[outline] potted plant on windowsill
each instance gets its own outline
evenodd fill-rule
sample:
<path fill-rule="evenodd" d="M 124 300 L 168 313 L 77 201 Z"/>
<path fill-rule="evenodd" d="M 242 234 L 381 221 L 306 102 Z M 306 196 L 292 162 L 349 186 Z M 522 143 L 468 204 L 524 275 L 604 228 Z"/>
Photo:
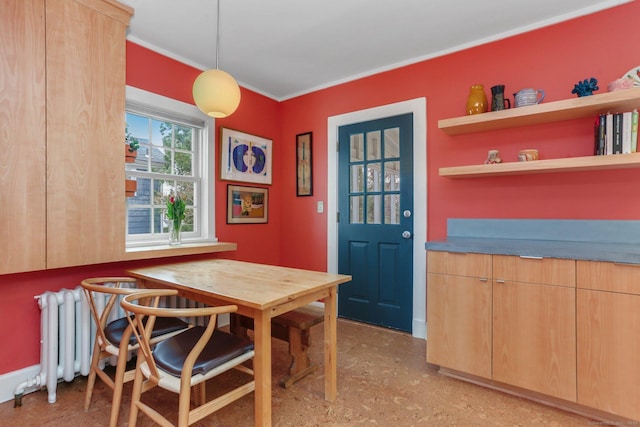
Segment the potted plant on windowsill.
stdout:
<path fill-rule="evenodd" d="M 139 141 L 135 138 L 132 137 L 128 134 L 125 139 L 125 163 L 134 163 L 136 159 L 138 150 L 140 146 Z"/>

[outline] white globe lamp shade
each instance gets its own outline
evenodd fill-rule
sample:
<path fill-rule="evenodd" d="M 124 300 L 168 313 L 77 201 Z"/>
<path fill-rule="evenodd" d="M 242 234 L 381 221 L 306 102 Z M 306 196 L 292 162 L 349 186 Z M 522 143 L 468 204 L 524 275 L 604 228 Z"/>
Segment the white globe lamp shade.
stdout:
<path fill-rule="evenodd" d="M 237 108 L 240 102 L 241 94 L 239 86 L 235 80 L 230 74 L 218 69 L 212 69 L 203 72 L 197 77 L 193 85 L 193 98 L 198 108 L 206 114 L 215 118 L 223 118 L 232 114 Z"/>

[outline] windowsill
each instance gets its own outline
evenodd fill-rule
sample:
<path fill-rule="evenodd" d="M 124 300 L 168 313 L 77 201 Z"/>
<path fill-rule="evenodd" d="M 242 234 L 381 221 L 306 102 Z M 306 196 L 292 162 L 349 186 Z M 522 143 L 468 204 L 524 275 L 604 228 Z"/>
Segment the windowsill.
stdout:
<path fill-rule="evenodd" d="M 207 242 L 203 243 L 184 243 L 178 246 L 163 245 L 136 247 L 127 248 L 124 256 L 124 260 L 135 260 L 176 256 L 200 254 L 231 251 L 237 250 L 237 243 L 216 242 Z"/>

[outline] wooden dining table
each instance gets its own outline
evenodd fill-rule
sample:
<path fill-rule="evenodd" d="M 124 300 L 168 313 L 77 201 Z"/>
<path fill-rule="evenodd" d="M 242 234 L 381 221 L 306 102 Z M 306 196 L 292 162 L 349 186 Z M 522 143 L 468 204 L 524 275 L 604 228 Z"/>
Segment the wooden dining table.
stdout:
<path fill-rule="evenodd" d="M 271 396 L 272 390 L 271 363 L 271 318 L 319 300 L 324 300 L 324 383 L 326 400 L 335 401 L 337 394 L 337 285 L 351 281 L 352 276 L 224 259 L 209 259 L 131 269 L 128 273 L 139 280 L 140 286 L 148 288 L 165 288 L 176 289 L 181 296 L 210 305 L 223 305 L 232 304 L 238 307 L 238 313 L 254 319 L 255 426 L 270 426 L 272 418 Z"/>

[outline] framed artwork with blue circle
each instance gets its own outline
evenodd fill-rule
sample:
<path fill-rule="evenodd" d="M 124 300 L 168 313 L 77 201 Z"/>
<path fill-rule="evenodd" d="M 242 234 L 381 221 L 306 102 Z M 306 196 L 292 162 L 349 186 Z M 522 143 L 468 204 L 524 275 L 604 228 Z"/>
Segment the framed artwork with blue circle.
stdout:
<path fill-rule="evenodd" d="M 225 128 L 221 128 L 221 179 L 226 180 L 265 184 L 272 184 L 272 140 L 231 129 Z"/>

